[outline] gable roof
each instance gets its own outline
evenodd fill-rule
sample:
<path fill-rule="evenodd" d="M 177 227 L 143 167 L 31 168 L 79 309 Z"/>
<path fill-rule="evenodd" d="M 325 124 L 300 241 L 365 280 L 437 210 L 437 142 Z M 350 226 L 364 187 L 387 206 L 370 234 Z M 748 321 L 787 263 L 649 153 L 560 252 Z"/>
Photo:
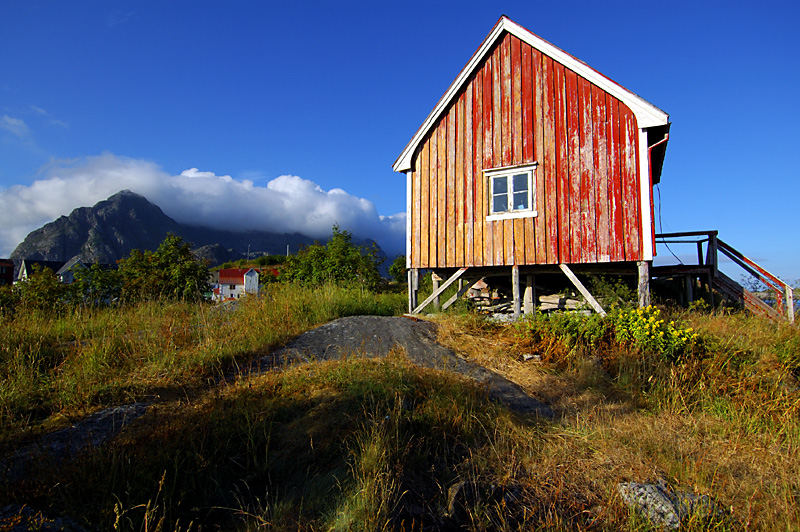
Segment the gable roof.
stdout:
<path fill-rule="evenodd" d="M 428 116 L 394 163 L 393 171 L 404 172 L 410 169 L 413 155 L 419 145 L 469 80 L 476 69 L 507 31 L 529 45 L 555 60 L 626 104 L 635 115 L 639 128 L 645 128 L 668 125 L 669 115 L 629 90 L 625 88 L 578 59 L 519 25 L 504 15 L 499 20 Z"/>
<path fill-rule="evenodd" d="M 258 270 L 251 268 L 228 268 L 219 270 L 219 284 L 244 284 L 244 276 L 250 272 L 258 273 Z"/>
<path fill-rule="evenodd" d="M 38 265 L 42 270 L 48 268 L 54 272 L 59 271 L 64 264 L 64 261 L 52 261 L 42 260 L 22 259 L 17 277 L 19 281 L 33 274 L 34 272 L 34 266 Z"/>

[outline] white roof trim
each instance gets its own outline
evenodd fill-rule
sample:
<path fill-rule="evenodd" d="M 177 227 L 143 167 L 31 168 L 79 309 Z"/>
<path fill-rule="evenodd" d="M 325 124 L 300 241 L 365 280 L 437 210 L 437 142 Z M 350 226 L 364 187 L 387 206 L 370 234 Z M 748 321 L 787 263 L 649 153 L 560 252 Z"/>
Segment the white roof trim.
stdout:
<path fill-rule="evenodd" d="M 404 172 L 410 169 L 414 152 L 424 137 L 446 109 L 471 76 L 478 65 L 487 55 L 496 42 L 506 31 L 558 62 L 617 98 L 628 106 L 634 114 L 639 128 L 643 129 L 655 126 L 666 125 L 669 121 L 669 115 L 642 98 L 601 74 L 586 64 L 524 28 L 503 15 L 495 26 L 431 112 L 393 165 L 393 171 Z"/>

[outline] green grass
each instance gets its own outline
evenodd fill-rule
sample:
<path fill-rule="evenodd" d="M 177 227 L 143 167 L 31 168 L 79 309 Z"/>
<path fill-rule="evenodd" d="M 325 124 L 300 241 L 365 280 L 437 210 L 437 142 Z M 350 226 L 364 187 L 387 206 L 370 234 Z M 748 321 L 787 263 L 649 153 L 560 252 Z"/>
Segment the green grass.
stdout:
<path fill-rule="evenodd" d="M 266 289 L 261 297 L 241 300 L 235 312 L 204 304 L 163 304 L 154 302 L 128 307 L 96 310 L 81 309 L 57 317 L 44 312 L 20 313 L 13 319 L 3 318 L 0 328 L 0 439 L 16 434 L 27 426 L 113 404 L 176 394 L 203 387 L 235 365 L 243 365 L 309 328 L 338 317 L 356 314 L 395 314 L 404 311 L 405 297 L 398 293 L 375 294 L 355 288 L 328 286 L 312 288 L 273 283 Z"/>

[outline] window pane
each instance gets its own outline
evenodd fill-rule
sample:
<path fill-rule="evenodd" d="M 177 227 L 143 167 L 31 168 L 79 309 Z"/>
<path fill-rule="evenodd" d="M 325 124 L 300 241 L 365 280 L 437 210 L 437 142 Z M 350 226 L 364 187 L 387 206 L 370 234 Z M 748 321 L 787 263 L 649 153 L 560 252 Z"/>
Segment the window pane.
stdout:
<path fill-rule="evenodd" d="M 513 176 L 513 192 L 523 192 L 528 190 L 528 174 L 517 174 Z"/>
<path fill-rule="evenodd" d="M 528 196 L 527 191 L 524 192 L 518 192 L 513 194 L 513 201 L 514 199 L 513 206 L 514 210 L 528 209 Z"/>
<path fill-rule="evenodd" d="M 506 193 L 501 195 L 497 195 L 493 196 L 493 203 L 492 212 L 504 212 L 508 210 L 507 205 L 507 197 Z"/>
<path fill-rule="evenodd" d="M 493 177 L 493 195 L 501 194 L 505 194 L 508 190 L 507 185 L 507 176 L 501 176 L 499 177 Z"/>

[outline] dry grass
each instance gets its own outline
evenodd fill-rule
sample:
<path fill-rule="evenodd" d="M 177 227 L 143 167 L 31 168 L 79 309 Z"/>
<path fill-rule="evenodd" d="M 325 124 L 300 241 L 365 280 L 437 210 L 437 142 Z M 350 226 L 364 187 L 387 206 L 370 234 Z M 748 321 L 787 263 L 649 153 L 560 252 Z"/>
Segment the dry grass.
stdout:
<path fill-rule="evenodd" d="M 683 489 L 713 496 L 732 513 L 734 528 L 793 529 L 800 527 L 800 511 L 796 502 L 800 491 L 800 451 L 798 435 L 800 396 L 795 379 L 798 369 L 791 356 L 800 336 L 797 329 L 746 315 L 718 315 L 703 313 L 676 313 L 671 317 L 699 330 L 705 345 L 702 356 L 672 363 L 644 353 L 632 353 L 610 342 L 592 346 L 575 342 L 555 348 L 556 340 L 531 346 L 519 327 L 488 325 L 470 316 L 449 316 L 438 319 L 440 340 L 467 358 L 482 363 L 523 386 L 529 393 L 548 399 L 559 411 L 559 420 L 543 438 L 540 453 L 523 463 L 534 484 L 548 478 L 560 478 L 575 497 L 603 509 L 595 517 L 607 525 L 622 526 L 626 521 L 614 491 L 617 482 L 664 480 Z M 634 378 L 621 367 L 634 356 L 644 376 L 648 372 L 656 378 Z M 523 362 L 521 354 L 531 352 L 543 355 L 545 363 Z"/>
<path fill-rule="evenodd" d="M 617 482 L 664 480 L 680 489 L 713 496 L 732 516 L 725 523 L 692 523 L 687 528 L 800 529 L 800 445 L 798 436 L 797 331 L 747 316 L 675 312 L 668 318 L 700 332 L 702 343 L 677 359 L 620 346 L 601 321 L 573 322 L 569 334 L 557 327 L 496 325 L 472 315 L 438 317 L 440 341 L 466 358 L 501 373 L 552 406 L 558 415 L 552 422 L 515 415 L 488 400 L 486 391 L 459 376 L 413 366 L 399 349 L 384 361 L 356 358 L 297 366 L 183 394 L 166 395 L 114 442 L 56 470 L 47 463 L 27 481 L 0 487 L 0 500 L 28 503 L 57 515 L 65 514 L 92 528 L 129 530 L 268 529 L 327 530 L 409 530 L 455 528 L 474 530 L 585 529 L 648 530 L 652 527 L 624 506 L 616 492 Z M 19 343 L 44 360 L 47 347 L 70 338 L 84 346 L 108 337 L 106 351 L 81 348 L 45 372 L 52 387 L 64 368 L 88 365 L 94 351 L 98 361 L 136 397 L 168 382 L 187 387 L 210 377 L 226 365 L 267 351 L 295 332 L 338 315 L 388 307 L 378 299 L 332 292 L 327 296 L 301 292 L 276 304 L 246 303 L 235 313 L 213 317 L 202 334 L 191 326 L 203 312 L 186 307 L 140 308 L 125 319 L 102 315 L 86 322 L 80 337 L 75 324 L 51 325 L 40 336 L 32 324 Z M 448 509 L 450 491 L 465 482 L 460 503 Z M 143 345 L 159 345 L 147 356 L 135 355 Z M 108 357 L 113 354 L 137 364 L 111 364 Z M 541 361 L 523 361 L 523 354 L 540 355 Z"/>
<path fill-rule="evenodd" d="M 167 304 L 152 302 L 129 307 L 94 310 L 81 308 L 60 317 L 44 313 L 20 313 L 14 318 L 0 318 L 0 440 L 16 439 L 28 429 L 47 430 L 102 407 L 139 400 L 156 401 L 189 395 L 206 388 L 232 369 L 266 353 L 307 329 L 341 316 L 357 314 L 395 314 L 404 309 L 403 294 L 376 294 L 356 288 L 325 286 L 315 288 L 281 284 L 269 285 L 262 297 L 241 300 L 235 312 L 205 304 Z"/>

